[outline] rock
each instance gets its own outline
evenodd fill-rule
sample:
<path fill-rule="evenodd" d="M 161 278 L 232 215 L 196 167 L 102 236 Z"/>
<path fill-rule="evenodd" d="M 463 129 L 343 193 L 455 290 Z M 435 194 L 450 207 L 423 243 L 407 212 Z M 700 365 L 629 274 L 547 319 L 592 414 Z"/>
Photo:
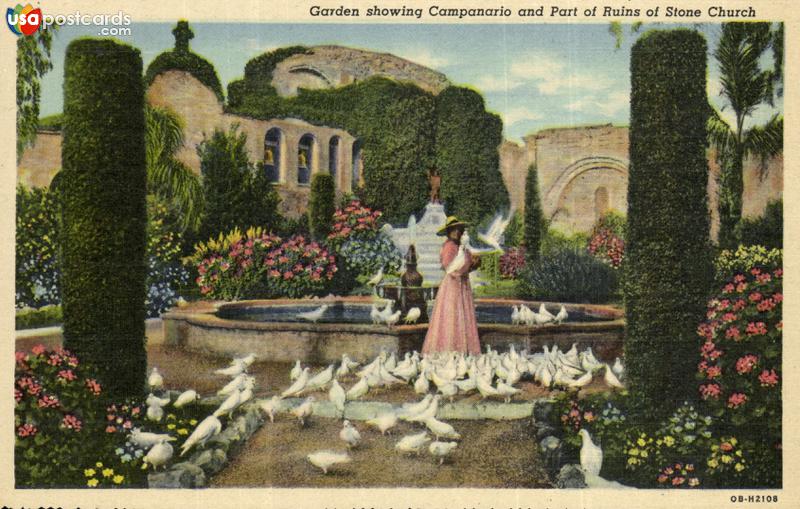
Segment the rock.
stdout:
<path fill-rule="evenodd" d="M 540 442 L 539 446 L 545 468 L 552 474 L 558 473 L 562 460 L 562 443 L 560 439 L 552 435 L 546 437 Z"/>
<path fill-rule="evenodd" d="M 556 487 L 562 489 L 586 488 L 587 486 L 585 479 L 584 473 L 579 465 L 575 464 L 567 464 L 562 467 L 556 478 L 555 483 Z"/>
<path fill-rule="evenodd" d="M 543 424 L 550 424 L 551 422 L 554 405 L 554 401 L 545 399 L 541 399 L 534 401 L 533 412 L 534 421 Z"/>
<path fill-rule="evenodd" d="M 198 456 L 192 460 L 193 464 L 201 468 L 207 475 L 212 475 L 220 471 L 225 465 L 227 461 L 227 454 L 222 449 L 214 449 L 212 450 L 205 450 Z"/>
<path fill-rule="evenodd" d="M 555 427 L 542 423 L 536 423 L 536 433 L 537 439 L 541 440 L 547 437 L 552 435 L 556 435 L 558 432 Z"/>
<path fill-rule="evenodd" d="M 188 462 L 184 462 L 173 465 L 169 470 L 164 472 L 150 473 L 148 476 L 148 488 L 155 488 L 178 489 L 187 488 L 198 488 L 205 487 L 206 483 L 206 479 L 205 474 L 202 469 Z"/>

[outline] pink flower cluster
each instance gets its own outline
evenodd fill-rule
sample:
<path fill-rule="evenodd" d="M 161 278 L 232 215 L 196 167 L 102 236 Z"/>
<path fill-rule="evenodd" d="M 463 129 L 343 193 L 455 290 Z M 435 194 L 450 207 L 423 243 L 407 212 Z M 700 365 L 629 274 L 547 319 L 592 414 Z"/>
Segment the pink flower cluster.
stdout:
<path fill-rule="evenodd" d="M 100 395 L 102 391 L 101 385 L 95 380 L 93 379 L 87 379 L 85 383 L 90 392 L 96 396 Z"/>
<path fill-rule="evenodd" d="M 777 374 L 773 368 L 769 370 L 765 370 L 759 375 L 758 379 L 762 386 L 767 387 L 771 387 L 777 385 L 779 378 Z"/>
<path fill-rule="evenodd" d="M 754 355 L 745 355 L 737 360 L 736 365 L 736 371 L 740 374 L 746 374 L 751 372 L 758 363 L 758 357 Z"/>
<path fill-rule="evenodd" d="M 32 437 L 36 435 L 38 431 L 37 427 L 29 423 L 25 423 L 17 428 L 17 435 L 22 438 Z"/>
<path fill-rule="evenodd" d="M 695 471 L 694 465 L 690 463 L 675 463 L 661 469 L 657 477 L 657 483 L 664 485 L 670 485 L 675 488 L 682 487 L 696 487 L 700 485 L 700 481 L 698 477 L 694 475 Z"/>
<path fill-rule="evenodd" d="M 372 209 L 361 204 L 360 200 L 353 200 L 343 208 L 335 210 L 333 220 L 333 224 L 328 239 L 335 242 L 340 242 L 346 240 L 352 236 L 361 234 L 367 232 L 376 232 L 379 228 L 378 221 L 382 214 L 380 211 Z"/>
<path fill-rule="evenodd" d="M 66 429 L 70 429 L 79 432 L 82 427 L 82 422 L 75 416 L 71 414 L 66 414 L 63 419 L 61 426 Z"/>
<path fill-rule="evenodd" d="M 525 249 L 522 247 L 512 247 L 505 252 L 500 258 L 499 262 L 501 278 L 513 278 L 517 277 L 525 265 Z"/>
<path fill-rule="evenodd" d="M 599 226 L 593 233 L 589 241 L 587 248 L 590 254 L 603 260 L 614 268 L 619 268 L 624 258 L 625 248 L 625 242 L 611 228 L 604 226 Z"/>

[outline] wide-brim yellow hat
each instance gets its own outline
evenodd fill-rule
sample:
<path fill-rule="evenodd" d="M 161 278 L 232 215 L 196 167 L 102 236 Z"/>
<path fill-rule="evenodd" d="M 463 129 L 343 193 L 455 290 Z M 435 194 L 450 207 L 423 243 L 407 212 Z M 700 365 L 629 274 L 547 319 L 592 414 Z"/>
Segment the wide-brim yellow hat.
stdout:
<path fill-rule="evenodd" d="M 456 216 L 449 216 L 446 220 L 445 224 L 437 232 L 437 236 L 442 236 L 446 235 L 447 231 L 453 228 L 460 226 L 464 227 L 468 226 L 468 223 L 464 222 L 458 220 Z"/>

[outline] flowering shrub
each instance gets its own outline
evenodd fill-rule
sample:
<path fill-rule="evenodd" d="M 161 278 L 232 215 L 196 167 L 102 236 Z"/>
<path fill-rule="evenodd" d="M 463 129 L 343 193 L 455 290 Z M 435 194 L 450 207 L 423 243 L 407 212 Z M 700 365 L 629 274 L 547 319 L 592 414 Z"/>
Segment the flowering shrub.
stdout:
<path fill-rule="evenodd" d="M 199 274 L 196 280 L 202 295 L 215 299 L 234 300 L 252 298 L 298 297 L 324 293 L 337 270 L 336 259 L 327 249 L 299 235 L 294 236 L 286 240 L 257 228 L 250 228 L 244 235 L 237 229 L 226 235 L 197 246 L 193 259 Z"/>
<path fill-rule="evenodd" d="M 516 278 L 521 272 L 525 265 L 525 249 L 522 247 L 511 247 L 504 254 L 500 256 L 500 273 L 501 277 L 508 279 Z"/>
<path fill-rule="evenodd" d="M 625 218 L 619 214 L 613 212 L 609 212 L 598 220 L 591 232 L 587 247 L 589 253 L 616 269 L 620 267 L 624 259 L 625 247 L 624 236 Z"/>
<path fill-rule="evenodd" d="M 379 220 L 382 215 L 381 212 L 362 205 L 359 200 L 355 199 L 342 208 L 337 209 L 334 213 L 331 231 L 328 236 L 328 240 L 333 246 L 337 247 L 347 240 L 354 238 L 360 238 L 363 240 L 369 240 L 377 236 L 380 227 Z"/>
<path fill-rule="evenodd" d="M 147 280 L 146 310 L 148 318 L 157 317 L 176 303 L 178 299 L 178 288 L 187 284 L 189 279 L 189 273 L 182 265 L 180 259 L 182 236 L 178 229 L 172 226 L 167 207 L 164 203 L 152 197 L 148 197 L 147 256 L 148 269 Z"/>
<path fill-rule="evenodd" d="M 695 455 L 698 449 L 706 449 L 712 437 L 711 427 L 713 422 L 712 418 L 697 411 L 693 405 L 684 403 L 663 423 L 658 432 L 659 436 L 670 437 L 674 442 L 675 451 L 681 456 L 688 457 Z"/>
<path fill-rule="evenodd" d="M 720 285 L 724 284 L 726 280 L 736 274 L 744 274 L 748 272 L 753 268 L 758 268 L 764 271 L 774 271 L 782 266 L 782 249 L 771 249 L 769 250 L 762 246 L 746 246 L 740 245 L 736 251 L 727 250 L 723 250 L 716 259 L 714 263 L 715 267 L 716 279 Z"/>
<path fill-rule="evenodd" d="M 38 188 L 28 189 L 20 185 L 16 191 L 16 283 L 15 304 L 18 309 L 26 307 L 38 308 L 43 306 L 60 303 L 60 268 L 57 257 L 58 247 L 58 209 L 55 192 L 47 188 Z"/>
<path fill-rule="evenodd" d="M 80 461 L 75 461 L 87 453 L 87 444 L 95 444 L 95 430 L 92 425 L 97 422 L 102 411 L 102 388 L 92 376 L 92 371 L 80 363 L 78 359 L 68 351 L 61 349 L 50 351 L 38 345 L 30 355 L 18 351 L 15 356 L 15 377 L 14 388 L 15 410 L 15 473 L 17 486 L 34 487 L 75 485 L 81 481 Z"/>

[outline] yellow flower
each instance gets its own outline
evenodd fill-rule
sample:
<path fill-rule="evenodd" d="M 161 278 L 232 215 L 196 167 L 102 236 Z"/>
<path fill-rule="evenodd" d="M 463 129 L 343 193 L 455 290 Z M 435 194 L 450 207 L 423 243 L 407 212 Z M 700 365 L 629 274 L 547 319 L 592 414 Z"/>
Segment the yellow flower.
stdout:
<path fill-rule="evenodd" d="M 107 468 L 102 471 L 102 475 L 105 477 L 111 477 L 114 473 L 113 469 L 109 468 Z"/>
<path fill-rule="evenodd" d="M 103 466 L 102 462 L 97 462 L 96 465 L 97 468 L 102 468 Z"/>
<path fill-rule="evenodd" d="M 195 419 L 191 419 L 189 422 L 189 424 L 193 426 L 197 424 L 198 421 Z"/>
<path fill-rule="evenodd" d="M 729 441 L 731 445 L 735 446 L 738 442 L 736 438 L 734 437 L 732 437 Z"/>
<path fill-rule="evenodd" d="M 719 465 L 718 461 L 714 458 L 710 459 L 709 459 L 707 463 L 709 467 L 714 468 L 715 468 Z"/>
<path fill-rule="evenodd" d="M 734 468 L 738 472 L 740 472 L 745 469 L 745 466 L 741 463 L 737 463 Z"/>
<path fill-rule="evenodd" d="M 642 438 L 639 438 L 637 441 L 637 445 L 641 446 L 639 447 L 643 447 L 646 445 L 646 441 Z"/>
<path fill-rule="evenodd" d="M 731 463 L 733 461 L 733 457 L 729 455 L 722 455 L 721 459 L 722 463 L 727 464 Z"/>
<path fill-rule="evenodd" d="M 735 455 L 740 457 L 742 456 L 742 452 L 741 450 L 737 450 L 735 453 Z"/>
<path fill-rule="evenodd" d="M 93 478 L 87 481 L 87 486 L 91 487 L 95 487 L 97 486 L 99 482 L 97 479 Z"/>
<path fill-rule="evenodd" d="M 173 414 L 168 414 L 167 417 L 168 420 L 172 420 L 176 419 L 176 416 Z"/>
<path fill-rule="evenodd" d="M 664 442 L 667 447 L 671 447 L 675 444 L 675 440 L 674 438 L 670 436 L 666 436 L 665 438 L 664 436 Z"/>
<path fill-rule="evenodd" d="M 640 454 L 641 456 L 641 457 L 645 458 L 649 455 L 648 454 L 646 450 L 642 450 Z"/>
<path fill-rule="evenodd" d="M 94 476 L 96 472 L 94 469 L 91 468 L 83 470 L 86 477 L 92 477 Z"/>
<path fill-rule="evenodd" d="M 634 465 L 638 463 L 638 460 L 635 458 L 629 458 L 628 460 L 628 464 L 630 465 Z"/>
<path fill-rule="evenodd" d="M 120 475 L 117 475 L 113 477 L 113 482 L 116 484 L 121 484 L 124 479 L 124 476 Z"/>
<path fill-rule="evenodd" d="M 182 429 L 178 429 L 177 432 L 178 435 L 188 435 L 188 430 L 184 428 L 180 428 Z"/>
<path fill-rule="evenodd" d="M 639 454 L 639 449 L 635 448 L 632 448 L 628 451 L 629 455 L 635 456 Z"/>
<path fill-rule="evenodd" d="M 141 468 L 142 470 L 146 470 L 148 467 L 148 463 L 144 462 L 143 461 Z"/>
<path fill-rule="evenodd" d="M 171 423 L 167 425 L 167 429 L 168 429 L 172 430 L 176 428 L 176 425 L 172 423 Z"/>

